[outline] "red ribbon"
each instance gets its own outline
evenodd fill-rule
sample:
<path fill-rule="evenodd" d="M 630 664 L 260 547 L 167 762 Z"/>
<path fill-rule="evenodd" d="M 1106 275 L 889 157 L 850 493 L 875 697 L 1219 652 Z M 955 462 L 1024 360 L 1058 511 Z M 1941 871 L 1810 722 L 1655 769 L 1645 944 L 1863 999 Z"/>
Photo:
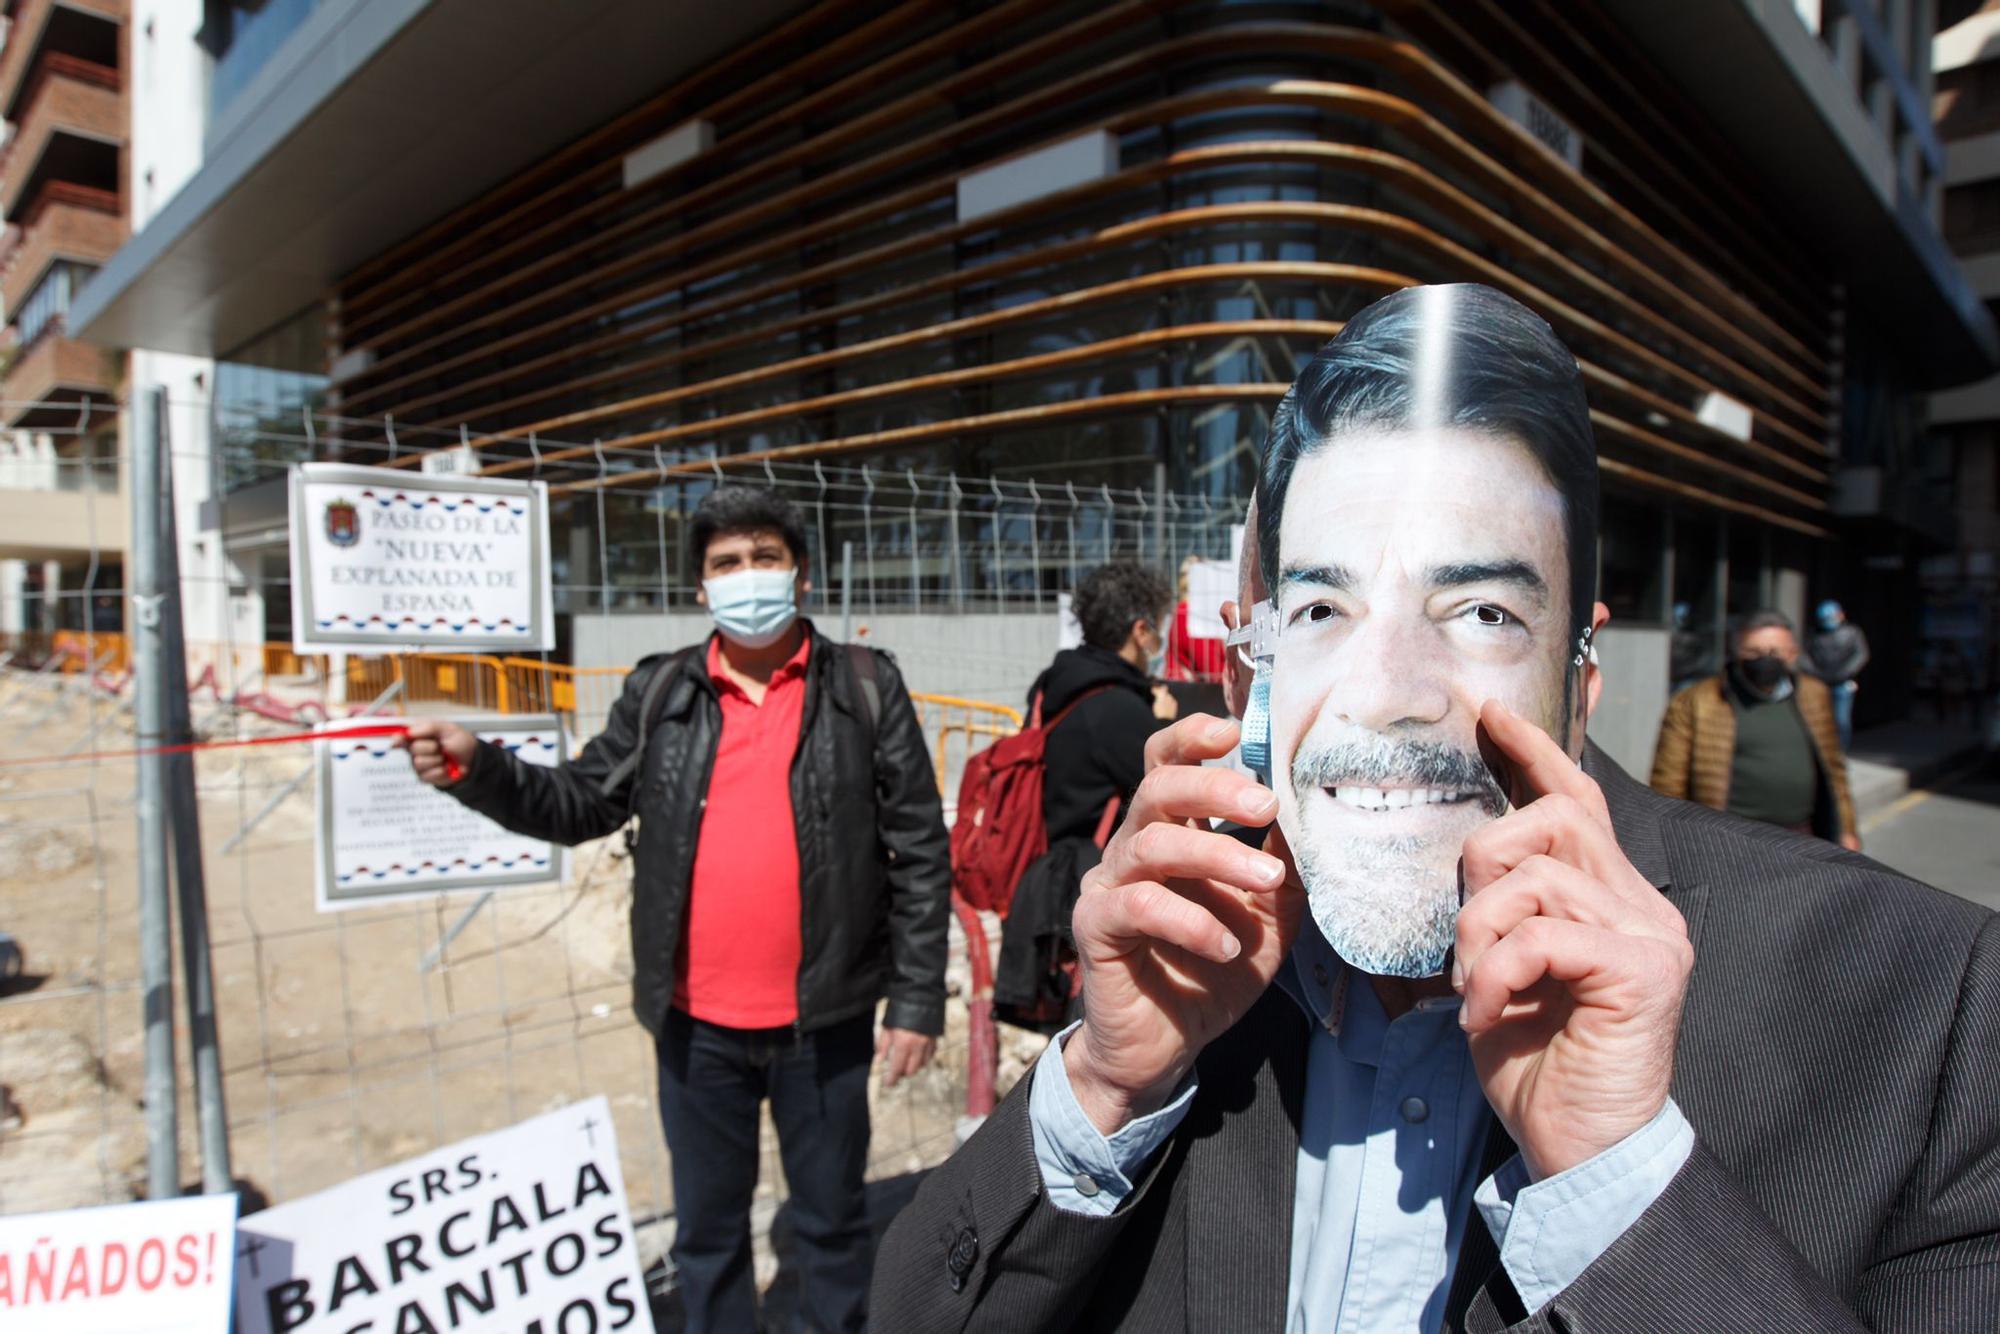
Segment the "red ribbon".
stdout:
<path fill-rule="evenodd" d="M 0 759 L 0 768 L 80 763 L 216 750 L 320 741 L 407 736 L 409 729 L 408 723 L 378 723 L 320 731 L 309 731 L 223 741 L 183 743 L 170 746 L 89 752 L 77 755 Z M 454 782 L 463 777 L 463 768 L 447 754 L 445 761 L 447 778 Z"/>

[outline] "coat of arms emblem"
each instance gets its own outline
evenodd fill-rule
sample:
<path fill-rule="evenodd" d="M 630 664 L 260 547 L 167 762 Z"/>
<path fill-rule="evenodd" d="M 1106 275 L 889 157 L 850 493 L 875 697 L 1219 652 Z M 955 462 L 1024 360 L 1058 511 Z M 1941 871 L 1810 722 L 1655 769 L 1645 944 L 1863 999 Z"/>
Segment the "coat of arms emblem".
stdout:
<path fill-rule="evenodd" d="M 352 547 L 358 543 L 361 535 L 358 510 L 352 503 L 344 499 L 335 499 L 326 505 L 324 519 L 326 539 L 335 547 L 344 548 Z"/>

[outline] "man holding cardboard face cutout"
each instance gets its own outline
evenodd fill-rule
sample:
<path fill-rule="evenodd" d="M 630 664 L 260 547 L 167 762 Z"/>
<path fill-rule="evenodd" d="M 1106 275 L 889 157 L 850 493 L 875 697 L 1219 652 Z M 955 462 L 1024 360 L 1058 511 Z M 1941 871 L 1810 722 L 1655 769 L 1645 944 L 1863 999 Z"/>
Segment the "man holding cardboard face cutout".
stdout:
<path fill-rule="evenodd" d="M 1441 971 L 1459 906 L 1458 859 L 1465 837 L 1505 812 L 1506 796 L 1480 755 L 1475 734 L 1481 705 L 1496 699 L 1578 755 L 1583 736 L 1582 649 L 1604 613 L 1593 609 L 1598 470 L 1576 363 L 1536 316 L 1488 288 L 1440 285 L 1377 303 L 1349 326 L 1355 354 L 1315 359 L 1296 385 L 1291 429 L 1275 431 L 1263 464 L 1260 552 L 1280 623 L 1270 707 L 1279 812 L 1320 929 L 1345 960 L 1369 973 L 1418 978 Z"/>
<path fill-rule="evenodd" d="M 871 1315 L 902 1330 L 1987 1330 L 2000 1295 L 2000 919 L 1822 843 L 1657 796 L 1583 738 L 1600 686 L 1588 645 L 1607 612 L 1593 600 L 1597 467 L 1577 365 L 1539 318 L 1489 288 L 1404 290 L 1361 312 L 1307 367 L 1277 412 L 1260 482 L 1254 547 L 1278 626 L 1256 652 L 1262 688 L 1237 689 L 1252 739 L 1267 695 L 1273 793 L 1232 770 L 1200 766 L 1236 742 L 1235 726 L 1190 718 L 1153 737 L 1146 779 L 1075 909 L 1085 1014 L 894 1224 L 878 1258 Z M 1260 852 L 1212 826 L 1277 824 Z"/>

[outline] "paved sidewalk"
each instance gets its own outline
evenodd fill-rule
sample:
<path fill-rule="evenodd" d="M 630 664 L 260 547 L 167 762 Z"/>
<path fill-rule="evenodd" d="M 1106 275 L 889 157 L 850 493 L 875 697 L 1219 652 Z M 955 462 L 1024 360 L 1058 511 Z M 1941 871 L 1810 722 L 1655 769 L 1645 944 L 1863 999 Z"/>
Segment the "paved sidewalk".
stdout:
<path fill-rule="evenodd" d="M 1850 787 L 1858 815 L 1863 820 L 1895 803 L 1909 791 L 1926 786 L 1974 763 L 1982 752 L 1981 739 L 1971 724 L 1947 726 L 1932 722 L 1905 721 L 1866 729 L 1856 735 L 1849 755 Z"/>
<path fill-rule="evenodd" d="M 1956 777 L 1933 788 L 1916 789 L 1861 822 L 1865 853 L 1895 870 L 2000 911 L 2000 759 L 1983 765 L 1959 770 Z"/>

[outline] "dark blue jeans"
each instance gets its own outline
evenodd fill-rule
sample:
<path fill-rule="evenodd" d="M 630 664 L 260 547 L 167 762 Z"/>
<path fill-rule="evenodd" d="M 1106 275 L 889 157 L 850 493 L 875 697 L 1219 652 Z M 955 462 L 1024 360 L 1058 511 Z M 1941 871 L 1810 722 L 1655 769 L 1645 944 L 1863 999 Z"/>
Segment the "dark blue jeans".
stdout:
<path fill-rule="evenodd" d="M 844 1331 L 862 1330 L 870 1268 L 863 1181 L 870 1131 L 867 1082 L 873 1051 L 873 1020 L 868 1013 L 801 1036 L 791 1029 L 743 1030 L 708 1024 L 674 1009 L 658 1044 L 660 1103 L 670 1161 L 677 1224 L 672 1253 L 685 1306 L 688 1334 L 749 1334 L 758 1329 L 749 1214 L 759 1168 L 759 1105 L 770 1098 L 797 1243 L 798 1329 Z"/>
<path fill-rule="evenodd" d="M 1851 748 L 1853 727 L 1852 723 L 1854 699 L 1858 687 L 1854 681 L 1837 683 L 1831 687 L 1833 710 L 1840 744 L 1844 754 Z"/>

